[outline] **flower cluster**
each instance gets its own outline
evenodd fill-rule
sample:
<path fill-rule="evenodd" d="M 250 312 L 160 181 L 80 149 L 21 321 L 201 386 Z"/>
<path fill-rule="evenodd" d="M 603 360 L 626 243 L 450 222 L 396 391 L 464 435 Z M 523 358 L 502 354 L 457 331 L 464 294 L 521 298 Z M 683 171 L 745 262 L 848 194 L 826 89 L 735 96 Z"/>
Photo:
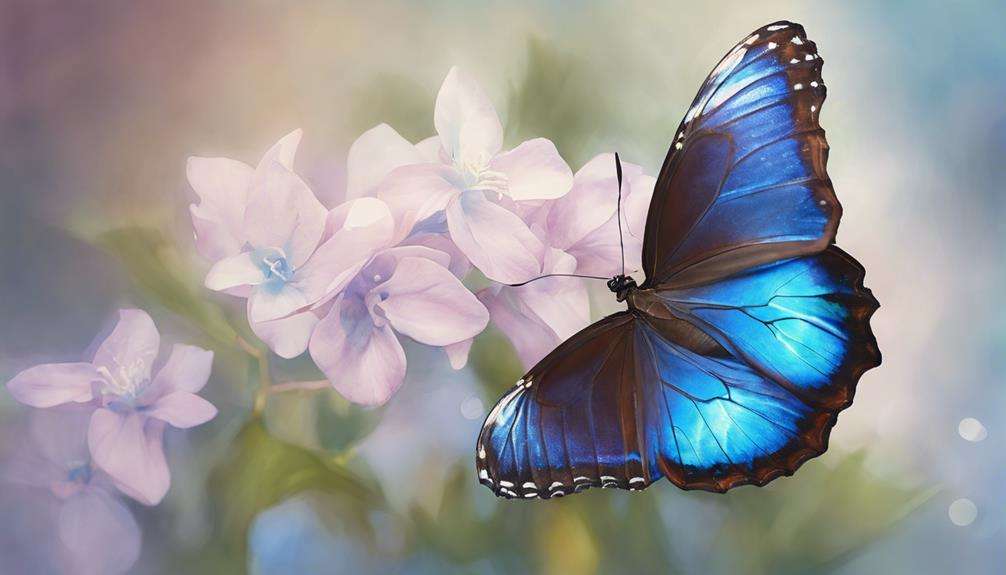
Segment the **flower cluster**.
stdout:
<path fill-rule="evenodd" d="M 362 134 L 348 150 L 346 202 L 328 211 L 292 167 L 301 132 L 288 134 L 267 151 L 256 167 L 226 158 L 189 158 L 187 176 L 200 201 L 190 208 L 199 252 L 213 263 L 204 282 L 211 289 L 247 299 L 247 317 L 253 331 L 279 356 L 291 358 L 307 351 L 339 392 L 360 405 L 378 405 L 387 401 L 405 380 L 406 358 L 399 336 L 443 349 L 454 368 L 464 367 L 473 338 L 492 320 L 514 344 L 523 362 L 531 364 L 589 322 L 589 295 L 580 279 L 550 278 L 518 288 L 507 285 L 554 273 L 612 276 L 620 270 L 616 185 L 613 154 L 600 154 L 574 174 L 551 141 L 539 137 L 503 150 L 503 126 L 492 103 L 475 81 L 453 67 L 436 97 L 434 116 L 436 135 L 413 144 L 383 123 Z M 654 183 L 638 166 L 626 164 L 622 208 L 628 266 L 637 268 L 646 211 Z M 473 266 L 494 284 L 473 294 L 462 282 Z"/>
<path fill-rule="evenodd" d="M 165 427 L 188 428 L 207 422 L 218 413 L 215 407 L 197 394 L 210 377 L 213 353 L 193 346 L 176 344 L 156 372 L 153 368 L 160 349 L 160 335 L 148 313 L 137 309 L 120 310 L 118 322 L 89 361 L 37 365 L 21 372 L 8 382 L 7 389 L 17 401 L 39 410 L 32 421 L 30 439 L 13 479 L 18 483 L 45 489 L 58 503 L 58 532 L 71 572 L 119 572 L 129 567 L 138 557 L 140 534 L 136 522 L 116 494 L 122 493 L 146 505 L 157 505 L 169 490 L 170 476 L 163 448 Z"/>

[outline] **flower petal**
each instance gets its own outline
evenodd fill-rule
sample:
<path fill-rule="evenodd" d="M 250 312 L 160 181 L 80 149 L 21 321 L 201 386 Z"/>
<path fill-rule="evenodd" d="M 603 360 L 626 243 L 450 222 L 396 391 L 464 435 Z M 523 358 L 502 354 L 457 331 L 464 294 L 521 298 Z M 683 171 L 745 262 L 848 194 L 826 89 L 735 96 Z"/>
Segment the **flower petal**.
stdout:
<path fill-rule="evenodd" d="M 296 357 L 306 351 L 314 328 L 319 321 L 319 317 L 312 310 L 295 314 L 279 319 L 263 322 L 250 321 L 251 330 L 279 356 L 288 359 Z"/>
<path fill-rule="evenodd" d="M 441 144 L 441 140 L 439 136 L 431 136 L 415 144 L 415 148 L 421 153 L 424 162 L 439 163 L 449 163 L 450 159 L 444 151 Z"/>
<path fill-rule="evenodd" d="M 561 341 L 570 337 L 590 323 L 590 308 L 588 292 L 583 280 L 576 278 L 554 277 L 545 279 L 520 287 L 503 287 L 502 291 L 511 291 L 514 297 L 523 303 L 522 309 L 531 314 L 550 328 Z M 542 271 L 543 274 L 558 273 L 568 274 L 577 271 L 577 259 L 555 248 L 549 248 Z"/>
<path fill-rule="evenodd" d="M 126 506 L 116 498 L 100 489 L 85 489 L 65 501 L 60 509 L 58 520 L 58 534 L 67 554 L 72 573 L 83 575 L 99 575 L 124 573 L 138 560 L 141 544 L 141 534 L 138 524 Z"/>
<path fill-rule="evenodd" d="M 516 283 L 530 279 L 539 274 L 544 246 L 518 216 L 502 207 L 487 200 L 482 192 L 466 192 L 449 204 L 446 211 L 451 238 L 468 259 L 490 279 L 504 283 Z"/>
<path fill-rule="evenodd" d="M 255 179 L 250 192 L 245 216 L 244 225 L 248 240 L 254 248 L 278 248 L 284 251 L 290 264 L 295 268 L 303 264 L 314 251 L 324 234 L 328 212 L 305 183 L 298 176 L 278 162 L 272 162 L 256 170 Z"/>
<path fill-rule="evenodd" d="M 485 328 L 489 319 L 488 311 L 476 298 L 448 269 L 428 259 L 407 257 L 401 260 L 391 278 L 373 290 L 382 300 L 376 306 L 396 330 L 422 343 L 439 346 L 457 343 L 475 336 Z"/>
<path fill-rule="evenodd" d="M 162 500 L 170 485 L 170 476 L 163 452 L 163 422 L 151 420 L 136 412 L 118 413 L 106 408 L 99 408 L 92 416 L 88 433 L 88 442 L 94 462 L 107 473 L 126 494 L 147 505 L 155 505 Z"/>
<path fill-rule="evenodd" d="M 455 163 L 484 165 L 501 148 L 503 129 L 497 113 L 490 100 L 475 80 L 460 71 L 457 67 L 452 67 L 442 85 L 436 100 L 434 115 L 434 125 L 440 137 L 442 146 L 447 154 Z"/>
<path fill-rule="evenodd" d="M 257 169 L 261 169 L 265 166 L 274 162 L 277 162 L 292 172 L 295 155 L 303 134 L 302 129 L 296 129 L 283 137 L 267 150 L 258 164 Z"/>
<path fill-rule="evenodd" d="M 477 295 L 490 312 L 492 323 L 503 332 L 514 346 L 518 356 L 525 368 L 531 368 L 562 341 L 551 328 L 542 322 L 526 309 L 523 303 L 514 297 L 512 289 L 488 288 L 480 291 Z"/>
<path fill-rule="evenodd" d="M 64 469 L 71 465 L 88 461 L 90 457 L 86 438 L 88 426 L 93 409 L 81 406 L 70 409 L 40 409 L 32 411 L 29 427 L 31 448 L 41 455 L 48 461 Z"/>
<path fill-rule="evenodd" d="M 390 173 L 382 182 L 375 194 L 388 204 L 395 222 L 395 239 L 399 241 L 405 238 L 417 224 L 445 208 L 452 198 L 456 197 L 461 191 L 459 184 L 461 177 L 453 168 L 439 164 L 426 163 L 400 167 Z"/>
<path fill-rule="evenodd" d="M 254 172 L 251 167 L 239 161 L 223 158 L 190 157 L 187 162 L 186 171 L 189 184 L 200 198 L 200 203 L 191 205 L 190 209 L 196 234 L 196 247 L 204 257 L 214 260 L 239 253 L 244 243 L 243 222 L 248 190 L 251 184 Z"/>
<path fill-rule="evenodd" d="M 470 338 L 461 342 L 444 346 L 444 350 L 447 356 L 450 364 L 453 369 L 458 370 L 464 368 L 467 363 L 471 347 L 474 339 Z"/>
<path fill-rule="evenodd" d="M 375 327 L 364 303 L 357 298 L 345 299 L 339 297 L 331 311 L 317 326 L 310 342 L 310 352 L 315 362 L 332 383 L 334 388 L 348 400 L 358 404 L 374 406 L 383 404 L 397 391 L 404 381 L 406 370 L 406 358 L 403 350 L 390 326 Z"/>
<path fill-rule="evenodd" d="M 472 267 L 466 256 L 458 249 L 447 233 L 424 233 L 415 235 L 411 235 L 404 241 L 402 245 L 422 246 L 427 247 L 443 256 L 423 255 L 449 268 L 456 277 L 463 279 Z"/>
<path fill-rule="evenodd" d="M 261 266 L 256 262 L 252 252 L 245 252 L 219 260 L 211 267 L 204 281 L 204 285 L 209 289 L 216 291 L 222 291 L 243 286 L 252 286 L 260 284 L 265 281 L 266 276 Z"/>
<path fill-rule="evenodd" d="M 344 287 L 378 250 L 392 242 L 393 222 L 390 210 L 384 202 L 375 198 L 360 198 L 348 202 L 336 210 L 339 214 L 333 215 L 333 221 L 341 220 L 341 227 L 323 244 L 306 264 L 295 272 L 293 284 L 303 293 L 308 304 L 315 305 L 326 300 Z"/>
<path fill-rule="evenodd" d="M 615 170 L 614 154 L 600 154 L 592 159 L 577 171 L 570 193 L 552 203 L 547 216 L 547 234 L 550 244 L 561 249 L 565 249 L 605 223 L 615 214 L 617 207 L 617 182 Z"/>
<path fill-rule="evenodd" d="M 277 288 L 270 287 L 262 287 L 255 290 L 248 300 L 248 316 L 250 322 L 263 322 L 278 319 L 289 315 L 313 303 L 298 286 L 289 282 Z"/>
<path fill-rule="evenodd" d="M 394 169 L 404 165 L 422 163 L 426 161 L 420 151 L 388 125 L 383 123 L 361 134 L 350 147 L 347 162 L 347 182 L 346 199 L 354 199 L 371 195 L 384 178 Z"/>
<path fill-rule="evenodd" d="M 573 174 L 567 163 L 562 159 L 553 143 L 549 139 L 537 138 L 522 143 L 515 148 L 494 158 L 490 163 L 490 169 L 506 174 L 508 180 L 507 195 L 515 201 L 555 199 L 567 194 L 573 184 Z"/>
<path fill-rule="evenodd" d="M 153 320 L 145 311 L 137 309 L 121 309 L 119 313 L 119 320 L 112 332 L 103 342 L 95 353 L 93 363 L 99 370 L 103 368 L 116 378 L 125 370 L 134 381 L 144 381 L 150 379 L 151 369 L 159 350 L 159 334 Z"/>
<path fill-rule="evenodd" d="M 587 234 L 568 247 L 567 251 L 577 259 L 578 265 L 577 269 L 578 273 L 593 275 L 612 275 L 620 270 L 623 248 L 619 241 L 619 232 L 616 218 L 612 216 L 609 220 Z M 647 214 L 655 180 L 650 176 L 639 174 L 631 180 L 623 197 L 622 213 L 623 221 L 622 238 L 624 242 L 624 249 L 626 270 L 630 272 L 638 270 L 642 267 L 641 254 Z"/>
<path fill-rule="evenodd" d="M 149 417 L 159 419 L 177 428 L 190 428 L 206 422 L 214 418 L 218 411 L 210 402 L 195 394 L 187 391 L 176 391 L 158 398 L 144 413 Z"/>
<path fill-rule="evenodd" d="M 103 380 L 93 364 L 87 363 L 63 363 L 61 364 L 43 364 L 29 368 L 19 373 L 7 383 L 7 389 L 18 402 L 37 408 L 46 408 L 72 402 L 77 403 L 85 403 L 92 400 L 92 383 Z"/>
<path fill-rule="evenodd" d="M 202 389 L 208 380 L 211 372 L 214 352 L 190 345 L 174 344 L 169 358 L 157 373 L 147 391 L 143 395 L 143 399 L 147 399 L 151 402 L 162 396 L 175 391 L 183 391 L 195 393 Z"/>

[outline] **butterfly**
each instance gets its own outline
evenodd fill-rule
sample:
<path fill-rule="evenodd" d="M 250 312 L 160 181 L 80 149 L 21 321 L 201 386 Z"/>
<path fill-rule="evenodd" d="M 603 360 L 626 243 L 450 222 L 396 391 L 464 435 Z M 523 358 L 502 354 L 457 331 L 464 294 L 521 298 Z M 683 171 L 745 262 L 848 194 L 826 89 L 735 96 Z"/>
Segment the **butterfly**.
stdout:
<path fill-rule="evenodd" d="M 795 472 L 804 462 L 825 452 L 838 413 L 851 404 L 859 377 L 882 360 L 868 321 L 880 304 L 863 284 L 864 267 L 833 243 L 842 210 L 826 171 L 828 145 L 818 119 L 826 90 L 821 78 L 822 59 L 800 25 L 782 20 L 756 30 L 727 53 L 705 80 L 676 132 L 655 186 L 646 221 L 642 258 L 645 280 L 639 286 L 622 272 L 607 283 L 626 309 L 604 318 L 567 339 L 525 374 L 489 413 L 476 443 L 476 468 L 480 482 L 505 498 L 553 498 L 598 486 L 640 490 L 665 477 L 680 488 L 723 492 L 744 484 L 762 485 Z"/>

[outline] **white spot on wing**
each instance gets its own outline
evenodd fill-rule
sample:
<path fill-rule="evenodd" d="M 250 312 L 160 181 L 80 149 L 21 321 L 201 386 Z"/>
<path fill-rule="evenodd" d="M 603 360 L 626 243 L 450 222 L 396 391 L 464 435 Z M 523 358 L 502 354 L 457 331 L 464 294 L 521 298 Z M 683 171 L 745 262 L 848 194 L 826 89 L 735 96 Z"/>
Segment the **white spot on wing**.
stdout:
<path fill-rule="evenodd" d="M 803 41 L 799 36 L 795 36 L 792 40 L 792 43 L 796 45 L 802 45 Z"/>
<path fill-rule="evenodd" d="M 768 48 L 771 50 L 777 48 L 778 46 L 778 44 L 774 42 L 769 42 L 768 44 Z"/>
<path fill-rule="evenodd" d="M 803 88 L 803 84 L 801 83 L 797 83 L 793 85 L 794 90 L 800 90 Z"/>
<path fill-rule="evenodd" d="M 767 31 L 776 31 L 784 29 L 788 27 L 788 25 L 784 24 L 780 24 L 778 25 L 773 25 L 766 28 Z"/>

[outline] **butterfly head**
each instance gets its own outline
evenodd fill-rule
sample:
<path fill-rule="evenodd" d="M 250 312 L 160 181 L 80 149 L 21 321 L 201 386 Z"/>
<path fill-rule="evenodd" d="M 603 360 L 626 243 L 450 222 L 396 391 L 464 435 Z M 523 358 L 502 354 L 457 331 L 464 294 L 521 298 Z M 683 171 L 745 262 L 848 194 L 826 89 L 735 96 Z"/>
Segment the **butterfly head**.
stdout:
<path fill-rule="evenodd" d="M 617 275 L 607 281 L 607 286 L 612 292 L 616 294 L 616 298 L 618 302 L 622 302 L 626 300 L 630 292 L 638 287 L 637 285 L 632 277 L 621 275 Z"/>

